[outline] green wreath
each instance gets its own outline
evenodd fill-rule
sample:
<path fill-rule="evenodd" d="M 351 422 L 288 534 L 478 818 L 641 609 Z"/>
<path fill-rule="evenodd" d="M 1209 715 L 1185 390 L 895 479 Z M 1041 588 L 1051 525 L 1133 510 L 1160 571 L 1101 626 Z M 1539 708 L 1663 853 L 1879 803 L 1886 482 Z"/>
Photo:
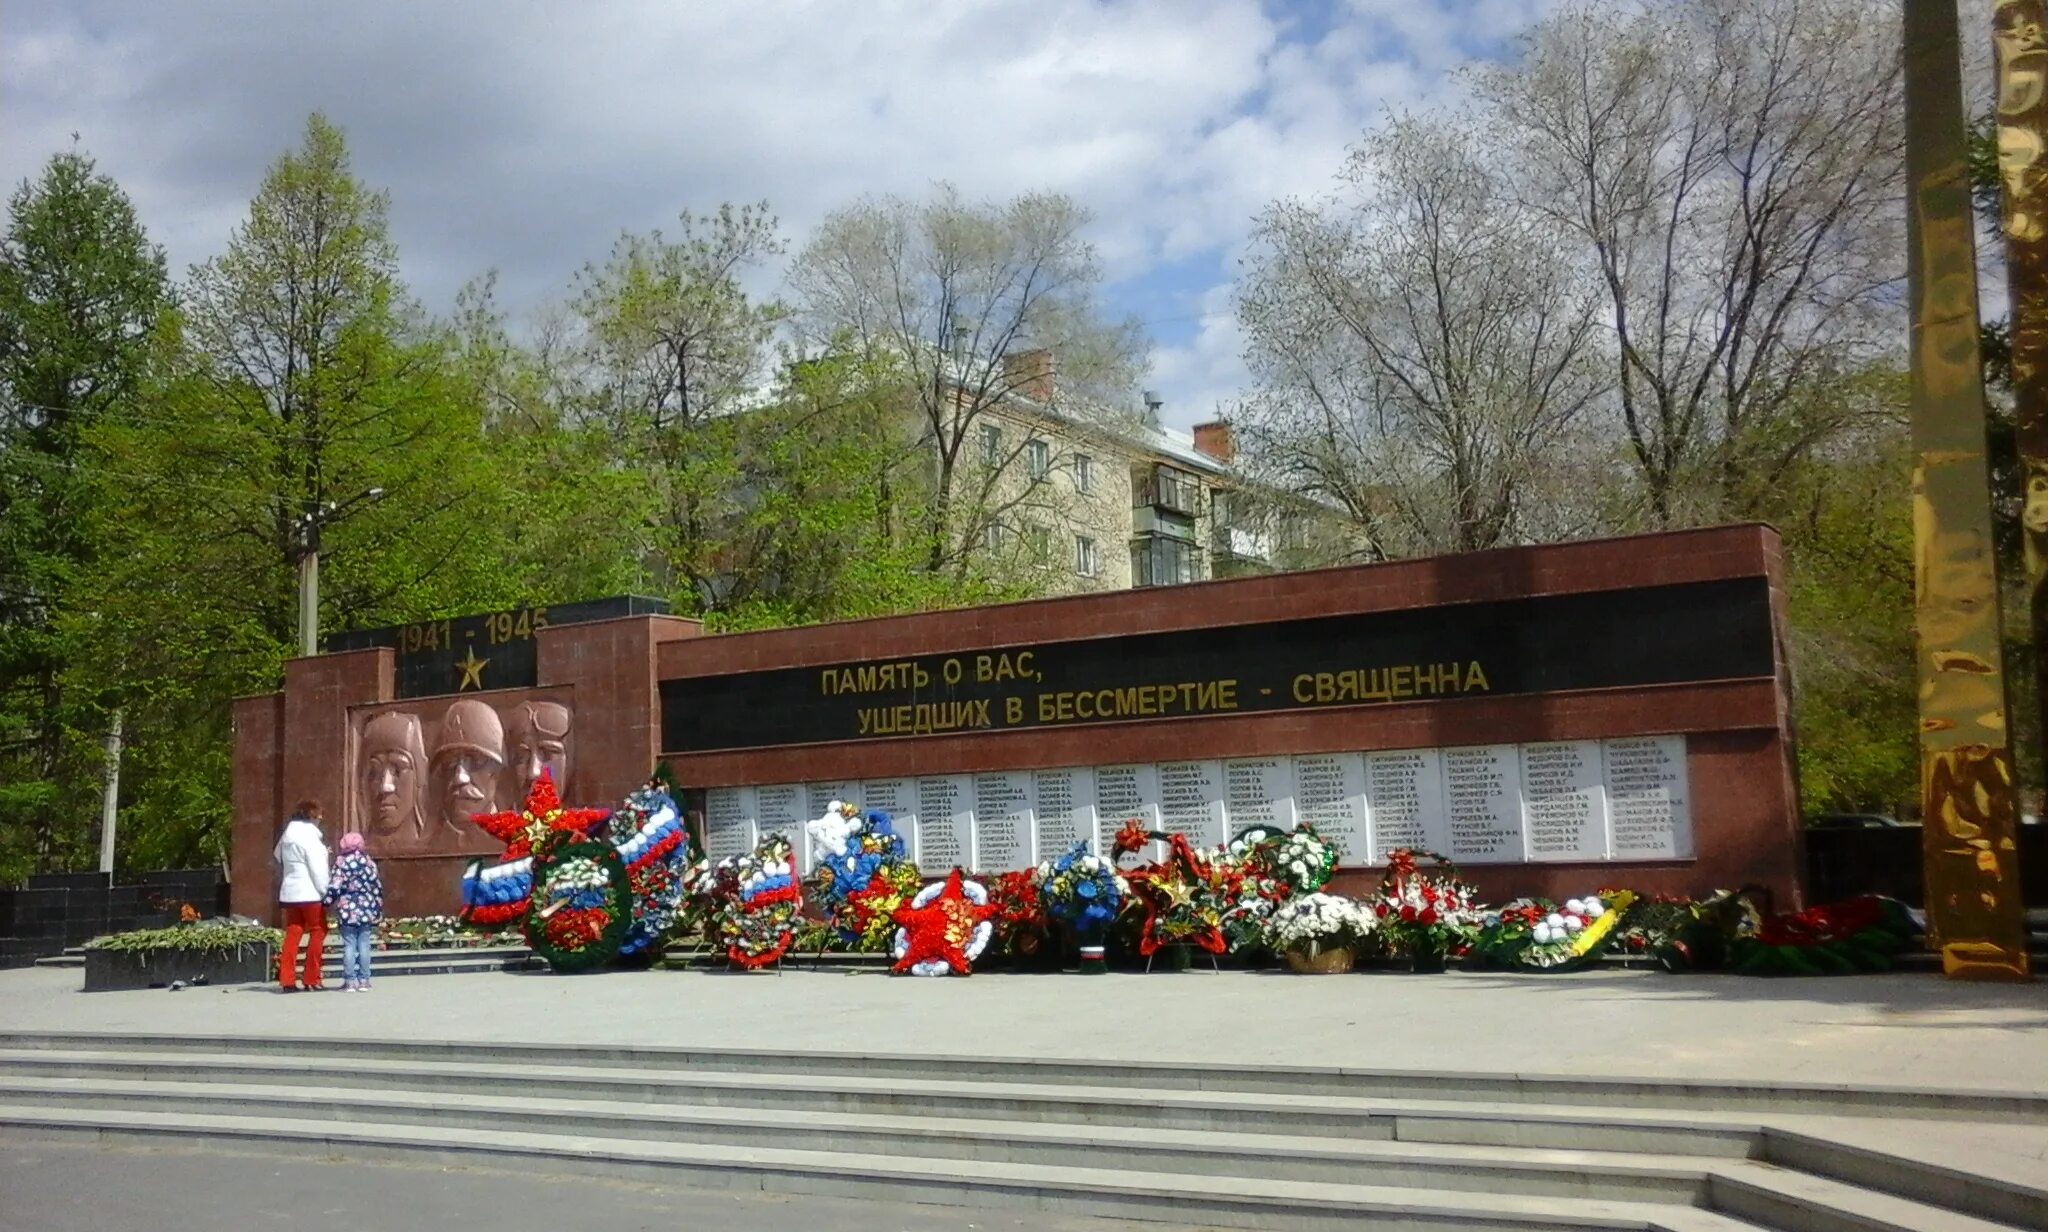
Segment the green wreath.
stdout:
<path fill-rule="evenodd" d="M 536 856 L 533 889 L 524 921 L 524 931 L 530 948 L 549 962 L 552 971 L 574 973 L 598 968 L 618 955 L 632 921 L 632 907 L 628 889 L 628 875 L 614 847 L 608 842 L 586 840 L 552 843 Z"/>

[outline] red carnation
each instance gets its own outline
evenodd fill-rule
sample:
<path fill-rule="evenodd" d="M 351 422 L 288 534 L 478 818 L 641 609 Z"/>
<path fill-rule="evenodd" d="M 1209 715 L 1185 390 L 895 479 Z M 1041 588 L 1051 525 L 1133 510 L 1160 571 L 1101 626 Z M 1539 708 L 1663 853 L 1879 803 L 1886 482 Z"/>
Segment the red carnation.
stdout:
<path fill-rule="evenodd" d="M 1420 922 L 1426 925 L 1432 925 L 1438 922 L 1438 914 L 1435 906 L 1425 906 L 1420 914 Z"/>

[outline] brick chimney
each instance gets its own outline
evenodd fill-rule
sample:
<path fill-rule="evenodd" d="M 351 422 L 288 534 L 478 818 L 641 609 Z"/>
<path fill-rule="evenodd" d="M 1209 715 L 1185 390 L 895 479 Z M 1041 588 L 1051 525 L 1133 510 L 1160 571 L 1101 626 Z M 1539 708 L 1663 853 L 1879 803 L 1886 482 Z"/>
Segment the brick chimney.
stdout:
<path fill-rule="evenodd" d="M 1230 423 L 1224 418 L 1196 425 L 1192 428 L 1195 450 L 1221 463 L 1228 464 L 1234 462 L 1235 450 L 1234 434 Z"/>
<path fill-rule="evenodd" d="M 1004 381 L 1013 392 L 1042 403 L 1049 403 L 1053 400 L 1055 388 L 1054 354 L 1050 349 L 1041 348 L 1006 354 L 1003 359 Z"/>

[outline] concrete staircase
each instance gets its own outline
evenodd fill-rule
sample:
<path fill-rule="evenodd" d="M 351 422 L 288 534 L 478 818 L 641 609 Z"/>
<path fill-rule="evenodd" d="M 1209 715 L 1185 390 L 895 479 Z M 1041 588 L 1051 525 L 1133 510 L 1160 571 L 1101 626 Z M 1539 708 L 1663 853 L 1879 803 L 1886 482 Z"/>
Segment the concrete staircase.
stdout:
<path fill-rule="evenodd" d="M 180 1138 L 266 1151 L 361 1161 L 396 1160 L 733 1188 L 1254 1228 L 1781 1229 L 1791 1232 L 2048 1228 L 2048 1191 L 2034 1179 L 1992 1175 L 1875 1150 L 1830 1127 L 2004 1128 L 2048 1132 L 2048 1097 L 1897 1090 L 1221 1066 L 623 1047 L 0 1033 L 0 1141 L 62 1139 L 154 1144 Z"/>

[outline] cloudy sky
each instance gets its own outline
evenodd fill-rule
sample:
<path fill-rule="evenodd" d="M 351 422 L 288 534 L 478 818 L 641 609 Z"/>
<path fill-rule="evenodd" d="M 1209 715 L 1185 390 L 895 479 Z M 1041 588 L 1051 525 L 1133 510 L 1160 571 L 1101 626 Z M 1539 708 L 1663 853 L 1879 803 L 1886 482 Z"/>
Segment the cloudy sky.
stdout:
<path fill-rule="evenodd" d="M 296 141 L 308 111 L 322 110 L 347 130 L 359 175 L 388 192 L 405 276 L 430 308 L 443 309 L 463 281 L 495 267 L 505 304 L 517 312 L 559 295 L 580 263 L 601 256 L 620 229 L 649 229 L 723 201 L 768 201 L 794 243 L 828 210 L 870 192 L 920 193 L 943 179 L 980 198 L 1045 187 L 1070 193 L 1093 210 L 1113 305 L 1144 320 L 1156 345 L 1150 382 L 1166 396 L 1168 421 L 1185 426 L 1209 415 L 1243 380 L 1228 289 L 1254 213 L 1275 197 L 1326 192 L 1348 145 L 1384 111 L 1442 98 L 1459 63 L 1504 53 L 1546 0 L 1202 0 L 766 3 L 513 3 L 157 4 L 8 1 L 0 27 L 0 178 L 18 183 L 74 134 L 129 191 L 177 271 L 216 252 L 241 216 L 267 164 Z"/>

